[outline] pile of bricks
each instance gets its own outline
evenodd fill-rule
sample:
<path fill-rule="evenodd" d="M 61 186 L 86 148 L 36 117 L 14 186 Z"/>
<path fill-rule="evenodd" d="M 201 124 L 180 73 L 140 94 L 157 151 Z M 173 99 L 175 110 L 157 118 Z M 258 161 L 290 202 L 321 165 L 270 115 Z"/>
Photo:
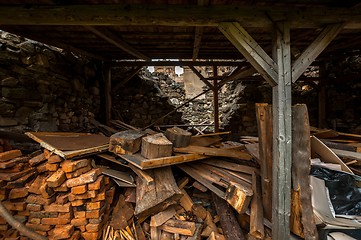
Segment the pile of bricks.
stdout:
<path fill-rule="evenodd" d="M 6 170 L 1 170 L 0 177 L 1 183 L 4 187 L 1 191 L 1 198 L 6 208 L 19 220 L 29 228 L 50 239 L 77 239 L 81 238 L 88 239 L 100 239 L 102 232 L 103 224 L 107 222 L 109 216 L 110 208 L 114 195 L 115 187 L 108 177 L 101 175 L 100 169 L 93 167 L 92 159 L 66 160 L 57 155 L 53 154 L 46 150 L 40 153 L 34 154 L 30 157 L 25 157 L 21 156 L 21 152 L 17 150 L 0 153 L 0 169 L 4 169 L 7 166 Z M 16 237 L 20 234 L 14 230 L 9 230 L 10 228 L 3 219 L 0 219 L 0 236 L 7 237 Z"/>

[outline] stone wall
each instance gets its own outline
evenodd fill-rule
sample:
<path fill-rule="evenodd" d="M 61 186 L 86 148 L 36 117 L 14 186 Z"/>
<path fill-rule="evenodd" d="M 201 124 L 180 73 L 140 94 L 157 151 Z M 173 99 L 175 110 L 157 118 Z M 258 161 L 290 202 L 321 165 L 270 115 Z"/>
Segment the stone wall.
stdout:
<path fill-rule="evenodd" d="M 95 64 L 87 60 L 68 52 L 4 32 L 0 31 L 0 128 L 8 130 L 20 132 L 29 131 L 81 131 L 88 128 L 89 118 L 99 114 L 100 105 L 99 76 L 99 72 Z"/>

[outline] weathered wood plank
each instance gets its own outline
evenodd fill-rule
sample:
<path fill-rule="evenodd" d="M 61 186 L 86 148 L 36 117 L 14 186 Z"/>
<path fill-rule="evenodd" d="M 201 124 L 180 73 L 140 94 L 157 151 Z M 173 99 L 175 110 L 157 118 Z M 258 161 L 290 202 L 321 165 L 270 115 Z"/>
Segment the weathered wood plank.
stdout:
<path fill-rule="evenodd" d="M 256 112 L 258 128 L 259 142 L 259 162 L 261 167 L 262 187 L 262 196 L 264 212 L 265 217 L 269 220 L 273 219 L 272 218 L 272 178 L 273 170 L 272 172 L 273 160 L 272 150 L 273 148 L 273 127 L 272 106 L 267 104 L 259 103 L 256 106 Z"/>
<path fill-rule="evenodd" d="M 251 160 L 252 156 L 249 154 L 245 152 L 237 150 L 228 149 L 216 148 L 207 147 L 195 146 L 191 146 L 190 144 L 190 146 L 182 148 L 174 148 L 173 150 L 174 152 L 185 153 L 190 153 L 203 155 L 214 156 L 230 157 L 245 160 Z"/>
<path fill-rule="evenodd" d="M 263 211 L 262 200 L 261 178 L 258 174 L 254 173 L 253 175 L 252 173 L 252 189 L 254 194 L 252 199 L 251 201 L 250 222 L 250 235 L 256 238 L 257 239 L 264 239 L 265 234 L 264 231 Z"/>
<path fill-rule="evenodd" d="M 318 239 L 318 234 L 314 217 L 311 196 L 310 180 L 308 176 L 311 168 L 311 155 L 310 132 L 310 128 L 307 107 L 303 104 L 298 104 L 293 107 L 292 116 L 292 166 L 292 179 L 293 189 L 295 192 L 299 192 L 299 199 L 301 207 L 301 219 L 293 218 L 295 221 L 301 221 L 303 226 L 303 233 L 295 232 L 303 238 L 303 234 L 306 239 L 314 240 Z M 292 224 L 291 227 L 298 225 L 296 224 Z M 298 194 L 294 194 L 296 197 Z M 297 198 L 295 198 L 296 203 Z"/>
<path fill-rule="evenodd" d="M 296 82 L 297 80 L 310 65 L 318 56 L 328 45 L 337 35 L 343 28 L 344 24 L 336 23 L 338 24 L 331 24 L 325 27 L 324 29 L 318 36 L 307 48 L 296 61 L 292 64 L 292 82 Z"/>

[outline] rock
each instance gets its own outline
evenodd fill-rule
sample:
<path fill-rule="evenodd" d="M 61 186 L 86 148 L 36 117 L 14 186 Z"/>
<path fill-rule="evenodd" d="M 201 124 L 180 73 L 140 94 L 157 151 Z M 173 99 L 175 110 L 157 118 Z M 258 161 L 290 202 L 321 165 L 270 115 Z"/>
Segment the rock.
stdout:
<path fill-rule="evenodd" d="M 5 118 L 0 116 L 0 127 L 5 127 L 14 126 L 18 125 L 18 121 L 12 118 Z"/>
<path fill-rule="evenodd" d="M 0 110 L 1 116 L 6 117 L 10 117 L 14 115 L 15 107 L 14 105 L 8 103 L 2 102 L 0 100 Z"/>
<path fill-rule="evenodd" d="M 0 85 L 2 86 L 11 87 L 15 87 L 19 82 L 19 80 L 12 77 L 8 77 L 6 78 L 5 78 L 1 80 L 1 84 Z"/>
<path fill-rule="evenodd" d="M 41 97 L 38 93 L 26 88 L 11 88 L 3 87 L 2 90 L 2 96 L 6 98 L 13 99 L 22 99 L 29 100 L 38 99 Z"/>

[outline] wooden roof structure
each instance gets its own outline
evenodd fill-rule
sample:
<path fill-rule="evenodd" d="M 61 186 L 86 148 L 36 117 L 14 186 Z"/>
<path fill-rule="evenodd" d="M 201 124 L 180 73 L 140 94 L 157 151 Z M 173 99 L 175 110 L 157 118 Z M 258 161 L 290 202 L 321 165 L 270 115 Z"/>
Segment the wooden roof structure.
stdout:
<path fill-rule="evenodd" d="M 307 157 L 302 160 L 307 161 L 309 138 L 292 138 L 291 86 L 312 63 L 344 53 L 360 53 L 361 27 L 361 1 L 311 0 L 182 0 L 79 0 L 69 1 L 47 0 L 18 0 L 8 1 L 0 0 L 0 29 L 52 45 L 106 61 L 108 66 L 105 79 L 106 112 L 110 113 L 111 91 L 110 63 L 124 66 L 128 65 L 137 66 L 131 75 L 135 75 L 141 66 L 153 65 L 152 59 L 184 59 L 189 60 L 186 65 L 179 61 L 175 64 L 193 66 L 206 64 L 202 60 L 225 60 L 217 63 L 206 61 L 207 65 L 234 65 L 241 66 L 230 76 L 223 79 L 212 78 L 213 84 L 198 73 L 198 75 L 214 93 L 214 99 L 217 104 L 217 94 L 220 83 L 237 78 L 251 75 L 256 71 L 273 87 L 272 120 L 272 150 L 259 155 L 271 154 L 273 170 L 271 179 L 266 179 L 272 186 L 272 239 L 290 239 L 291 168 L 292 158 Z M 305 234 L 315 240 L 315 229 L 305 229 Z M 295 140 L 300 148 L 296 153 L 292 153 L 292 143 Z M 247 63 L 253 67 L 243 66 Z"/>

